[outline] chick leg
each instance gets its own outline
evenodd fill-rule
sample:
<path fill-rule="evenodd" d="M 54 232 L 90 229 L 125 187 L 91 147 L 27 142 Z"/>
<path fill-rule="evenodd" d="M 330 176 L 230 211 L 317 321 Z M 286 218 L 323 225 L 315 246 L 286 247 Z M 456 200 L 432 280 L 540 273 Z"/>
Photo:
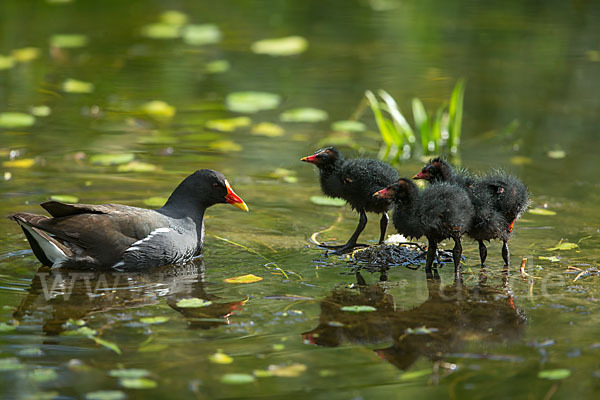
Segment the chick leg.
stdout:
<path fill-rule="evenodd" d="M 384 242 L 387 228 L 389 221 L 389 217 L 387 213 L 388 212 L 383 212 L 382 216 L 380 220 L 380 236 L 378 244 L 382 244 Z"/>

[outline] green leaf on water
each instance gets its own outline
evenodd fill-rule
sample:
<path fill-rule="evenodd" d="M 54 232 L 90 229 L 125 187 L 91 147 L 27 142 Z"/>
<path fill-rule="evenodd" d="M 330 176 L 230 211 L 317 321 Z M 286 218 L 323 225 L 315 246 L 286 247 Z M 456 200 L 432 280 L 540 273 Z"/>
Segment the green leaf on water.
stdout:
<path fill-rule="evenodd" d="M 20 363 L 19 359 L 10 357 L 12 358 L 4 358 L 0 359 L 0 371 L 11 371 L 24 369 L 25 367 L 24 365 Z"/>
<path fill-rule="evenodd" d="M 547 152 L 547 156 L 550 158 L 555 159 L 561 159 L 566 157 L 566 153 L 564 150 L 558 149 L 554 149 L 556 150 L 551 150 Z"/>
<path fill-rule="evenodd" d="M 85 395 L 85 400 L 123 400 L 127 398 L 127 396 L 125 392 L 118 390 L 99 390 L 101 391 L 89 392 Z"/>
<path fill-rule="evenodd" d="M 82 327 L 75 329 L 68 330 L 61 333 L 61 335 L 68 336 L 73 336 L 90 337 L 96 334 L 96 330 L 93 329 L 86 326 L 82 326 Z"/>
<path fill-rule="evenodd" d="M 78 94 L 90 93 L 94 91 L 94 87 L 93 83 L 78 80 L 70 78 L 63 82 L 62 86 L 62 90 L 67 93 L 80 93 Z"/>
<path fill-rule="evenodd" d="M 538 374 L 538 378 L 553 380 L 559 380 L 567 378 L 571 375 L 571 371 L 568 369 L 553 369 L 551 370 L 547 370 L 539 371 Z"/>
<path fill-rule="evenodd" d="M 308 42 L 304 37 L 298 36 L 290 36 L 288 37 L 270 39 L 265 39 L 254 42 L 251 46 L 252 51 L 257 54 L 267 54 L 273 56 L 289 56 L 299 54 L 305 51 L 308 47 Z"/>
<path fill-rule="evenodd" d="M 431 369 L 422 369 L 424 370 L 413 371 L 405 373 L 402 374 L 400 378 L 402 380 L 412 380 L 422 378 L 422 377 L 431 375 L 432 371 Z"/>
<path fill-rule="evenodd" d="M 58 378 L 58 374 L 53 369 L 45 368 L 37 368 L 27 374 L 27 380 L 39 383 L 48 382 L 54 380 Z"/>
<path fill-rule="evenodd" d="M 174 10 L 170 10 L 163 12 L 160 16 L 160 22 L 171 25 L 180 26 L 186 24 L 188 20 L 188 16 L 180 11 Z"/>
<path fill-rule="evenodd" d="M 291 109 L 283 112 L 280 116 L 280 120 L 284 122 L 306 122 L 313 123 L 323 121 L 328 119 L 328 115 L 326 111 L 314 108 L 306 107 L 308 108 L 301 108 Z"/>
<path fill-rule="evenodd" d="M 154 352 L 161 351 L 169 347 L 167 344 L 161 343 L 155 343 L 153 344 L 143 345 L 138 348 L 138 352 Z"/>
<path fill-rule="evenodd" d="M 546 260 L 552 262 L 558 262 L 560 261 L 560 257 L 554 256 L 547 257 L 545 256 L 539 256 L 538 258 L 541 260 Z"/>
<path fill-rule="evenodd" d="M 143 104 L 140 109 L 144 113 L 148 115 L 157 119 L 164 120 L 170 119 L 174 116 L 176 112 L 176 108 L 163 101 L 159 100 L 154 100 Z"/>
<path fill-rule="evenodd" d="M 31 114 L 37 117 L 45 117 L 50 115 L 51 114 L 51 110 L 49 106 L 45 105 L 40 105 L 38 106 L 32 106 L 31 109 Z"/>
<path fill-rule="evenodd" d="M 533 208 L 528 210 L 529 213 L 536 215 L 548 216 L 552 216 L 556 215 L 556 212 L 543 208 Z"/>
<path fill-rule="evenodd" d="M 335 131 L 356 132 L 362 132 L 366 130 L 366 125 L 360 121 L 348 120 L 343 120 L 341 121 L 336 121 L 331 124 L 331 129 Z"/>
<path fill-rule="evenodd" d="M 0 55 L 0 70 L 2 70 L 9 69 L 13 67 L 15 63 L 15 60 L 10 56 L 8 56 Z"/>
<path fill-rule="evenodd" d="M 145 378 L 124 378 L 119 381 L 120 385 L 126 388 L 131 389 L 149 389 L 154 388 L 158 386 L 157 382 L 153 380 Z"/>
<path fill-rule="evenodd" d="M 112 377 L 123 378 L 130 378 L 130 379 L 146 377 L 150 375 L 150 371 L 144 369 L 133 368 L 129 369 L 113 369 L 108 372 L 108 375 Z"/>
<path fill-rule="evenodd" d="M 26 48 L 16 49 L 11 52 L 13 59 L 18 62 L 29 62 L 39 57 L 40 53 L 40 49 L 35 47 L 24 47 Z"/>
<path fill-rule="evenodd" d="M 142 27 L 141 32 L 142 36 L 152 39 L 175 39 L 180 37 L 181 31 L 181 26 L 164 23 L 152 23 L 154 24 L 149 24 Z"/>
<path fill-rule="evenodd" d="M 307 369 L 306 365 L 298 363 L 294 363 L 289 365 L 269 365 L 268 371 L 272 375 L 270 376 L 285 377 L 289 378 L 293 377 L 297 377 L 304 373 Z"/>
<path fill-rule="evenodd" d="M 169 320 L 169 318 L 167 317 L 162 316 L 159 316 L 155 317 L 145 317 L 140 319 L 140 320 L 142 323 L 151 324 L 158 324 L 163 323 Z"/>
<path fill-rule="evenodd" d="M 89 336 L 89 338 L 93 340 L 98 344 L 103 346 L 111 350 L 120 355 L 121 354 L 121 350 L 119 348 L 115 343 L 99 338 L 95 336 Z"/>
<path fill-rule="evenodd" d="M 179 300 L 176 304 L 177 307 L 184 308 L 195 308 L 208 306 L 212 304 L 212 302 L 210 301 L 198 298 L 189 298 L 185 299 Z"/>
<path fill-rule="evenodd" d="M 219 364 L 229 364 L 233 362 L 233 358 L 225 354 L 220 351 L 218 351 L 210 356 L 209 355 L 209 360 L 214 363 Z"/>
<path fill-rule="evenodd" d="M 17 328 L 13 325 L 10 325 L 3 322 L 1 322 L 0 325 L 0 332 L 8 332 L 13 331 Z"/>
<path fill-rule="evenodd" d="M 529 157 L 523 156 L 515 156 L 510 159 L 510 161 L 513 165 L 522 166 L 529 165 L 533 163 L 533 159 Z"/>
<path fill-rule="evenodd" d="M 69 203 L 77 203 L 79 200 L 79 198 L 75 196 L 71 195 L 51 195 L 50 198 L 51 200 L 60 202 Z"/>
<path fill-rule="evenodd" d="M 154 172 L 158 170 L 158 167 L 155 165 L 134 160 L 126 164 L 119 165 L 117 169 L 118 172 Z"/>
<path fill-rule="evenodd" d="M 325 206 L 331 206 L 340 207 L 345 205 L 346 201 L 342 199 L 337 198 L 333 198 L 325 196 L 312 196 L 311 195 L 310 200 L 313 204 Z"/>
<path fill-rule="evenodd" d="M 364 305 L 355 305 L 351 306 L 344 306 L 339 309 L 342 311 L 359 313 L 360 312 L 371 312 L 376 311 L 376 308 L 372 306 Z"/>
<path fill-rule="evenodd" d="M 579 247 L 576 243 L 564 242 L 561 240 L 556 246 L 546 249 L 549 251 L 553 251 L 557 250 L 562 251 L 571 250 L 575 249 Z"/>
<path fill-rule="evenodd" d="M 144 200 L 143 201 L 144 204 L 151 207 L 161 207 L 165 204 L 168 199 L 165 197 L 154 196 L 156 197 L 151 197 Z"/>
<path fill-rule="evenodd" d="M 235 92 L 228 94 L 225 100 L 226 107 L 231 111 L 246 113 L 254 113 L 263 110 L 270 110 L 278 107 L 281 101 L 281 97 L 277 94 L 266 92 L 246 91 L 244 92 Z"/>
<path fill-rule="evenodd" d="M 113 154 L 95 154 L 90 157 L 90 161 L 92 164 L 106 166 L 125 164 L 130 162 L 134 160 L 135 156 L 133 153 L 115 153 Z"/>
<path fill-rule="evenodd" d="M 50 37 L 50 47 L 67 48 L 78 48 L 86 46 L 88 43 L 88 37 L 84 35 L 80 34 L 55 34 Z"/>
<path fill-rule="evenodd" d="M 268 122 L 262 122 L 253 126 L 250 132 L 253 135 L 263 136 L 270 137 L 279 137 L 284 135 L 284 129 L 279 125 Z"/>
<path fill-rule="evenodd" d="M 22 113 L 16 112 L 4 112 L 0 114 L 0 128 L 22 128 L 32 126 L 35 122 L 35 117 L 29 114 Z"/>
<path fill-rule="evenodd" d="M 205 72 L 211 74 L 223 73 L 229 70 L 230 68 L 230 63 L 226 60 L 215 60 L 205 64 Z"/>
<path fill-rule="evenodd" d="M 226 384 L 245 384 L 254 382 L 257 379 L 252 375 L 248 374 L 236 373 L 229 373 L 231 374 L 226 374 L 221 377 L 220 382 Z"/>
<path fill-rule="evenodd" d="M 205 123 L 206 128 L 215 130 L 223 132 L 231 132 L 239 128 L 244 127 L 251 125 L 252 121 L 249 117 L 241 116 L 243 117 L 239 117 L 224 119 L 210 120 Z"/>
<path fill-rule="evenodd" d="M 242 146 L 230 140 L 220 140 L 209 143 L 209 147 L 210 149 L 224 153 L 234 152 L 238 152 L 242 150 Z"/>
<path fill-rule="evenodd" d="M 221 32 L 217 26 L 213 24 L 204 24 L 200 25 L 188 25 L 183 28 L 182 36 L 185 43 L 191 45 L 204 45 L 218 43 L 221 39 Z"/>
<path fill-rule="evenodd" d="M 1 164 L 5 167 L 14 168 L 29 168 L 36 164 L 34 159 L 27 158 L 23 158 L 25 159 L 20 159 L 5 161 Z"/>

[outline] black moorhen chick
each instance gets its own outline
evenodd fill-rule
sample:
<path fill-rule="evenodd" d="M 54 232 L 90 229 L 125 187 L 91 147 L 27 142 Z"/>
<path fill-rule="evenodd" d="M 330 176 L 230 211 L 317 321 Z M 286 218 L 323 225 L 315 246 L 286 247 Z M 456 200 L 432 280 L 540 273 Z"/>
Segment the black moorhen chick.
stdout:
<path fill-rule="evenodd" d="M 319 169 L 321 187 L 324 194 L 331 197 L 344 199 L 350 204 L 352 208 L 359 212 L 359 222 L 357 228 L 346 244 L 339 246 L 320 245 L 323 247 L 336 249 L 340 254 L 357 246 L 357 240 L 367 223 L 366 211 L 382 214 L 380 222 L 380 233 L 379 244 L 384 241 L 389 218 L 387 214 L 391 204 L 388 200 L 373 198 L 373 193 L 384 188 L 399 179 L 397 171 L 389 165 L 380 161 L 371 159 L 357 159 L 345 160 L 341 153 L 334 147 L 327 147 L 317 151 L 312 155 L 304 157 L 300 160 L 316 165 Z"/>
<path fill-rule="evenodd" d="M 470 226 L 475 212 L 471 201 L 465 190 L 458 185 L 450 183 L 443 183 L 432 185 L 421 191 L 412 180 L 404 178 L 386 188 L 375 193 L 373 197 L 391 199 L 394 205 L 393 223 L 398 233 L 417 239 L 422 236 L 426 236 L 429 242 L 426 261 L 426 271 L 428 279 L 433 279 L 431 267 L 436 256 L 437 244 L 446 238 L 452 238 L 455 243 L 453 250 L 453 260 L 456 274 L 460 273 L 460 262 L 462 253 L 461 238 Z"/>
<path fill-rule="evenodd" d="M 55 267 L 73 267 L 99 269 L 110 268 L 121 270 L 150 267 L 187 262 L 201 253 L 204 239 L 204 215 L 206 208 L 219 203 L 228 203 L 248 212 L 246 204 L 231 188 L 224 176 L 216 171 L 205 169 L 197 171 L 183 180 L 171 195 L 165 205 L 157 210 L 152 210 L 116 204 L 95 205 L 81 204 L 67 204 L 55 201 L 40 204 L 52 217 L 26 213 L 18 213 L 8 216 L 21 226 L 36 257 L 45 265 Z"/>
<path fill-rule="evenodd" d="M 475 209 L 475 218 L 467 234 L 479 242 L 479 250 L 482 268 L 487 257 L 487 249 L 484 243 L 485 240 L 499 239 L 503 241 L 502 252 L 505 267 L 509 267 L 509 251 L 508 244 L 516 219 L 526 211 L 529 203 L 528 191 L 524 184 L 517 178 L 502 171 L 495 172 L 477 179 L 474 178 L 464 170 L 455 171 L 447 161 L 440 158 L 436 158 L 431 160 L 420 172 L 415 175 L 413 179 L 425 179 L 432 183 L 441 182 L 452 182 L 467 188 Z"/>

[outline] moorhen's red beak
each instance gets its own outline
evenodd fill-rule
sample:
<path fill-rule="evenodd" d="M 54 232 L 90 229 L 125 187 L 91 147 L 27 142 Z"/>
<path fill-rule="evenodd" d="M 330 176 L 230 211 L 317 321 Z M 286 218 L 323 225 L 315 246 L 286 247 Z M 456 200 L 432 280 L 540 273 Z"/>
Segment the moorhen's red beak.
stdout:
<path fill-rule="evenodd" d="M 420 172 L 414 175 L 412 179 L 426 179 L 426 175 L 421 171 Z"/>
<path fill-rule="evenodd" d="M 373 196 L 374 197 L 380 199 L 385 199 L 389 197 L 390 197 L 390 193 L 388 191 L 386 187 L 385 189 L 383 189 L 374 193 Z"/>
<path fill-rule="evenodd" d="M 244 211 L 249 211 L 249 210 L 247 206 L 243 200 L 234 192 L 230 186 L 228 181 L 225 181 L 227 190 L 227 194 L 225 197 L 226 202 Z"/>
<path fill-rule="evenodd" d="M 317 158 L 315 154 L 301 158 L 301 162 L 302 161 L 310 163 L 315 163 L 315 162 Z"/>

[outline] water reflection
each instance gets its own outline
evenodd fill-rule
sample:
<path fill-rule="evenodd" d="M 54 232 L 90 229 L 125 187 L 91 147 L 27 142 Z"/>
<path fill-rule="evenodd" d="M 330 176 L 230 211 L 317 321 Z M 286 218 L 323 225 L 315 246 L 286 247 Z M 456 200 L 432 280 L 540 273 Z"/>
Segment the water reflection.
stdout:
<path fill-rule="evenodd" d="M 228 317 L 237 309 L 243 306 L 246 301 L 220 302 L 220 298 L 207 292 L 205 286 L 204 261 L 200 258 L 181 266 L 167 266 L 147 272 L 130 272 L 57 270 L 41 267 L 33 277 L 27 296 L 22 300 L 12 316 L 21 323 L 36 324 L 41 322 L 43 331 L 48 335 L 57 335 L 65 330 L 64 325 L 69 319 L 84 319 L 96 313 L 143 307 L 155 304 L 165 300 L 171 308 L 186 317 L 191 327 L 205 329 L 229 323 Z M 193 308 L 182 308 L 177 306 L 177 302 L 185 298 L 198 298 L 212 302 L 206 306 Z"/>
<path fill-rule="evenodd" d="M 408 370 L 422 355 L 433 361 L 440 361 L 449 353 L 457 353 L 467 341 L 492 342 L 512 341 L 524 335 L 527 319 L 523 311 L 516 306 L 508 282 L 508 276 L 504 273 L 502 286 L 496 287 L 488 285 L 483 274 L 475 287 L 467 287 L 460 280 L 451 285 L 442 286 L 439 280 L 427 280 L 428 299 L 420 305 L 407 311 L 398 306 L 394 298 L 382 284 L 360 285 L 358 289 L 336 289 L 326 298 L 321 301 L 320 324 L 314 329 L 302 334 L 305 342 L 319 346 L 334 347 L 347 343 L 364 344 L 392 343 L 390 347 L 374 350 L 380 357 L 402 370 Z M 342 306 L 375 306 L 375 312 L 355 312 L 341 311 Z"/>

